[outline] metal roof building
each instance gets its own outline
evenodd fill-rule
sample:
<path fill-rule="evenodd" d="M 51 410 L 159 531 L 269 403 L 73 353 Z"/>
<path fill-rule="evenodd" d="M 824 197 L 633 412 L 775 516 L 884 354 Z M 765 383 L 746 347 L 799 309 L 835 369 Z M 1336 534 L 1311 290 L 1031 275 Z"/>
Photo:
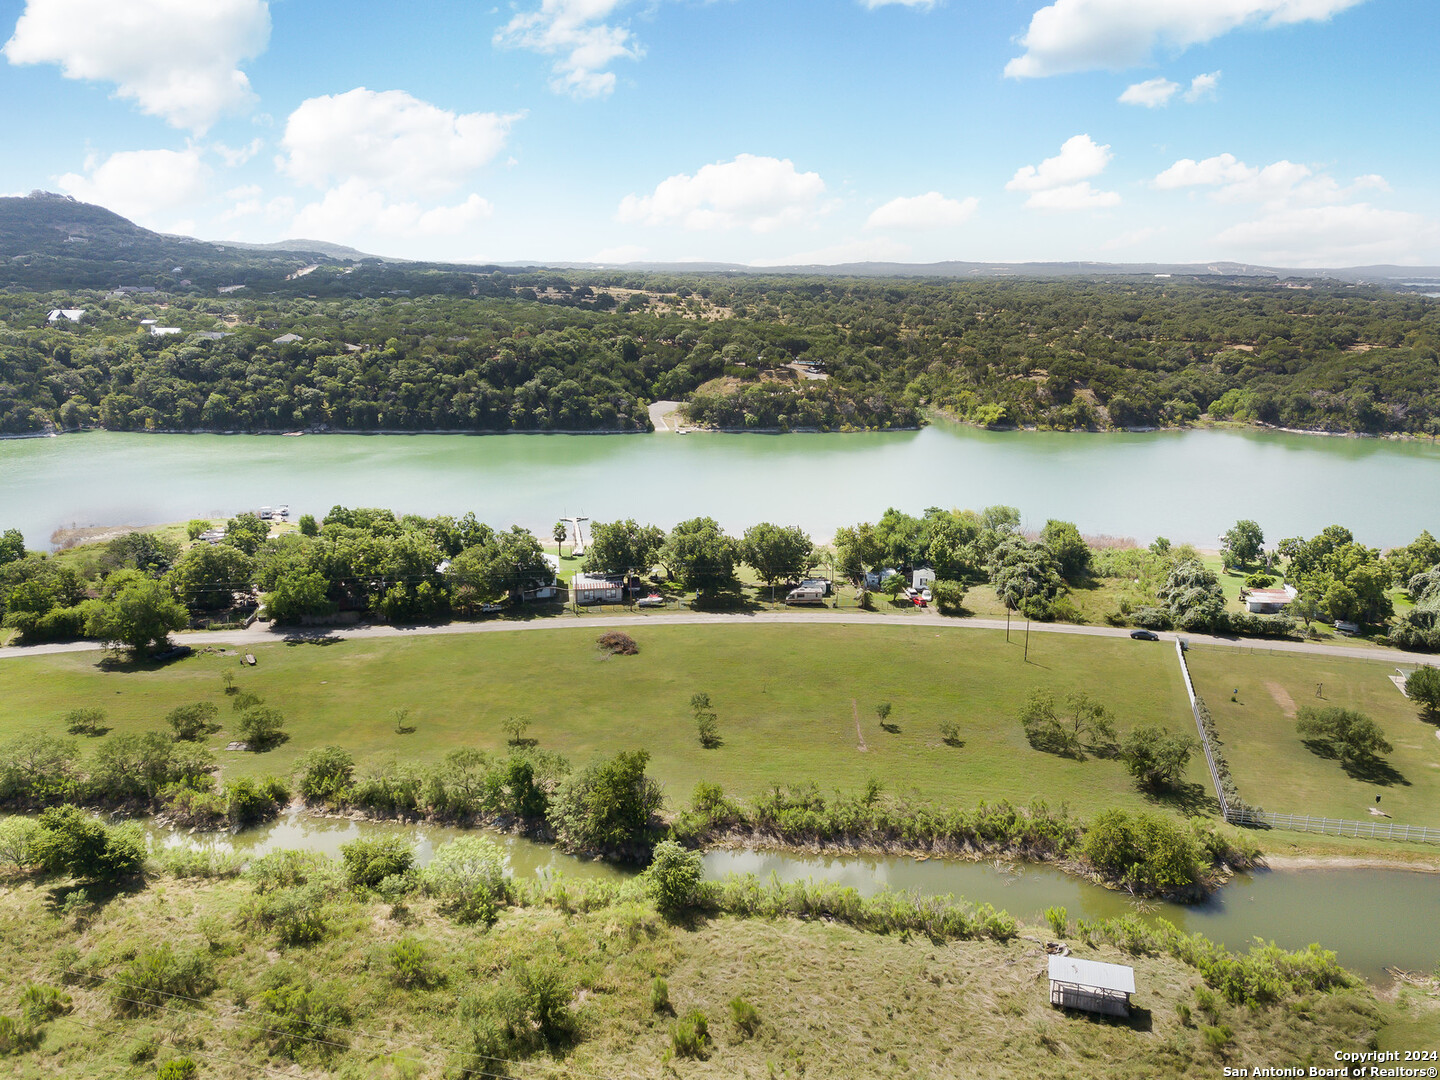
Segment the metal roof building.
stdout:
<path fill-rule="evenodd" d="M 1129 998 L 1135 991 L 1134 973 L 1131 967 L 1080 959 L 1070 956 L 1050 955 L 1049 962 L 1050 999 L 1053 1005 L 1124 1017 L 1129 1016 Z"/>

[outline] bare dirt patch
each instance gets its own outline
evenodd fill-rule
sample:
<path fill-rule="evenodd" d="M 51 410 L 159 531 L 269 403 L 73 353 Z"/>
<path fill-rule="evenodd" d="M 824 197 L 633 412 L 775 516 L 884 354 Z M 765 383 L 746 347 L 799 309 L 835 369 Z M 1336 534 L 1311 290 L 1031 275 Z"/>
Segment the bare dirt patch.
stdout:
<path fill-rule="evenodd" d="M 1272 698 L 1286 717 L 1293 718 L 1296 714 L 1296 706 L 1289 692 L 1279 683 L 1272 681 L 1267 681 L 1265 685 Z"/>

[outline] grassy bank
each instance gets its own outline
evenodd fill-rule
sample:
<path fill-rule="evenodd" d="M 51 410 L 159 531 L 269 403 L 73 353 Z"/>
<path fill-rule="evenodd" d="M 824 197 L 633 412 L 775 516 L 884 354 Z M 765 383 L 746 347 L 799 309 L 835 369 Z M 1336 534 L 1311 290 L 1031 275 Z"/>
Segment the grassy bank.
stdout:
<path fill-rule="evenodd" d="M 1323 656 L 1287 654 L 1196 646 L 1188 654 L 1192 677 L 1214 716 L 1231 770 L 1243 798 L 1269 810 L 1368 821 L 1380 795 L 1379 807 L 1399 823 L 1440 826 L 1440 741 L 1435 724 L 1419 719 L 1417 710 L 1388 677 L 1396 673 L 1392 664 Z M 1307 749 L 1295 729 L 1295 712 L 1304 705 L 1340 706 L 1365 712 L 1379 725 L 1394 749 L 1375 767 L 1348 769 Z"/>
<path fill-rule="evenodd" d="M 504 750 L 504 719 L 515 714 L 532 720 L 525 737 L 578 763 L 634 747 L 650 751 L 649 773 L 664 784 L 672 805 L 686 801 L 698 780 L 719 783 L 731 794 L 750 797 L 779 784 L 813 781 L 823 789 L 859 790 L 873 777 L 891 792 L 971 806 L 983 800 L 1027 803 L 1036 796 L 1086 816 L 1110 806 L 1148 807 L 1119 761 L 1098 758 L 1077 762 L 1029 747 L 1015 713 L 1033 687 L 1086 691 L 1110 707 L 1122 732 L 1144 719 L 1184 732 L 1193 728 L 1173 654 L 1124 640 L 1049 637 L 1032 649 L 1030 664 L 1003 633 L 930 627 L 882 628 L 839 626 L 643 626 L 632 631 L 641 648 L 637 656 L 607 656 L 596 649 L 593 630 L 427 637 L 255 647 L 258 667 L 244 667 L 236 655 L 203 654 L 160 669 L 105 669 L 97 653 L 37 657 L 0 665 L 0 733 L 64 732 L 60 717 L 75 707 L 100 706 L 114 732 L 154 730 L 176 705 L 201 700 L 219 704 L 222 724 L 232 720 L 222 682 L 223 672 L 285 712 L 289 739 L 265 754 L 223 751 L 232 734 L 222 730 L 210 739 L 227 777 L 287 771 L 307 748 L 333 743 L 349 748 L 361 766 L 386 760 L 437 761 L 456 747 Z M 689 702 L 695 692 L 709 693 L 723 743 L 713 750 L 700 747 Z M 398 734 L 391 711 L 408 707 L 409 734 Z M 938 725 L 954 720 L 957 738 L 947 744 Z M 874 707 L 888 700 L 893 708 L 883 728 Z"/>
<path fill-rule="evenodd" d="M 14 1076 L 154 1076 L 157 1065 L 181 1056 L 193 1059 L 206 1079 L 274 1075 L 409 1080 L 474 1073 L 498 1077 L 819 1077 L 968 1075 L 983 1061 L 986 1075 L 1001 1077 L 1214 1077 L 1225 1064 L 1319 1062 L 1332 1049 L 1364 1049 L 1385 1020 L 1370 990 L 1273 987 L 1274 997 L 1245 1006 L 1206 984 L 1201 969 L 1129 934 L 1125 919 L 1067 938 L 1079 956 L 1134 965 L 1138 990 L 1130 1022 L 1099 1020 L 1049 1006 L 1042 944 L 1055 930 L 1032 927 L 1000 939 L 946 940 L 905 932 L 877 934 L 821 919 L 702 916 L 672 924 L 636 895 L 587 903 L 553 888 L 500 911 L 495 925 L 458 925 L 417 893 L 398 906 L 340 888 L 329 893 L 320 939 L 286 946 L 252 920 L 257 885 L 247 880 L 199 881 L 161 877 L 99 905 L 56 907 L 65 883 L 24 881 L 0 892 L 0 1012 L 16 1016 L 23 989 L 33 982 L 67 994 L 38 1026 L 34 1045 L 5 1059 Z M 532 1045 L 515 1060 L 479 1057 L 505 1016 L 522 1018 L 517 1032 Z M 706 1018 L 709 1036 L 696 1057 L 677 1057 L 677 1023 L 696 1009 Z M 1254 970 L 1294 970 L 1277 956 L 1251 965 Z M 1410 1006 L 1405 1022 L 1429 1005 Z"/>

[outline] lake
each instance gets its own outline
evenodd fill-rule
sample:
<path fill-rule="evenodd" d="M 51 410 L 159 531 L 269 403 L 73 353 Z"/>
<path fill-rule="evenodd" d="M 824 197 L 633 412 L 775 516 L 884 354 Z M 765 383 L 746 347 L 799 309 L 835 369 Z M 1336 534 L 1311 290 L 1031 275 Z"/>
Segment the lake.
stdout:
<path fill-rule="evenodd" d="M 667 527 L 692 516 L 711 515 L 733 533 L 762 520 L 801 525 L 819 539 L 858 520 L 875 520 L 890 505 L 916 514 L 928 506 L 981 508 L 999 502 L 1019 507 L 1026 527 L 1039 528 L 1049 516 L 1073 521 L 1084 531 L 1151 540 L 1158 535 L 1208 546 L 1239 517 L 1257 520 L 1271 541 L 1345 523 L 1365 544 L 1405 544 L 1425 528 L 1440 532 L 1440 447 L 1435 442 L 1326 437 L 1266 431 L 1204 429 L 1139 433 L 995 432 L 939 422 L 919 431 L 838 434 L 456 435 L 160 435 L 92 431 L 49 439 L 0 440 L 0 528 L 19 527 L 33 547 L 43 546 L 58 526 L 160 523 L 284 504 L 320 516 L 334 504 L 379 506 L 427 515 L 473 511 L 490 524 L 529 526 L 545 539 L 557 517 L 580 514 L 603 521 L 628 516 Z"/>

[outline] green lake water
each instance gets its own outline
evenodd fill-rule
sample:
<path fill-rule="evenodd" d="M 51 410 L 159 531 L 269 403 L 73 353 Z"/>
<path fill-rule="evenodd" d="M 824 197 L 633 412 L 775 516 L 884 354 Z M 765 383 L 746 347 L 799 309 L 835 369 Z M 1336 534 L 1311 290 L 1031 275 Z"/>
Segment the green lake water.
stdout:
<path fill-rule="evenodd" d="M 713 851 L 704 856 L 705 873 L 710 880 L 747 872 L 763 879 L 835 881 L 869 895 L 885 888 L 935 895 L 954 894 L 975 903 L 989 903 L 1037 926 L 1047 906 L 1065 906 L 1071 920 L 1106 918 L 1137 910 L 1146 919 L 1161 918 L 1243 952 L 1257 936 L 1294 950 L 1315 942 L 1336 951 L 1342 964 L 1377 982 L 1387 981 L 1386 966 L 1430 972 L 1440 967 L 1440 875 L 1417 872 L 1337 869 L 1258 872 L 1239 876 L 1203 905 L 1134 904 L 1127 895 L 1107 890 L 1043 864 L 1014 864 L 932 859 L 809 856 L 767 851 Z M 233 835 L 190 835 L 151 829 L 155 843 L 212 848 L 256 856 L 284 848 L 311 850 L 338 857 L 342 845 L 362 836 L 401 835 L 413 840 L 420 864 L 428 862 L 437 846 L 465 831 L 429 826 L 319 818 L 289 814 L 269 824 Z M 514 876 L 621 879 L 629 872 L 599 861 L 577 859 L 547 846 L 511 836 L 489 834 L 503 847 Z"/>
<path fill-rule="evenodd" d="M 1027 527 L 1040 527 L 1049 516 L 1074 521 L 1086 532 L 1210 544 L 1239 517 L 1258 520 L 1271 540 L 1345 523 L 1367 544 L 1408 543 L 1423 527 L 1440 533 L 1440 446 L 1433 442 L 1338 438 L 1258 431 L 1202 430 L 1131 433 L 993 432 L 940 423 L 918 431 L 841 434 L 465 435 L 281 436 L 163 435 L 90 432 L 52 438 L 0 441 L 0 527 L 19 527 L 33 546 L 43 545 L 57 526 L 159 523 L 283 504 L 320 516 L 334 504 L 383 506 L 423 514 L 476 512 L 484 521 L 530 526 L 546 536 L 557 517 L 580 514 L 604 521 L 628 516 L 668 527 L 690 516 L 710 515 L 735 532 L 763 519 L 800 525 L 819 538 L 843 524 L 875 519 L 890 505 L 916 513 L 930 505 L 977 508 L 1000 502 L 1020 507 Z"/>

